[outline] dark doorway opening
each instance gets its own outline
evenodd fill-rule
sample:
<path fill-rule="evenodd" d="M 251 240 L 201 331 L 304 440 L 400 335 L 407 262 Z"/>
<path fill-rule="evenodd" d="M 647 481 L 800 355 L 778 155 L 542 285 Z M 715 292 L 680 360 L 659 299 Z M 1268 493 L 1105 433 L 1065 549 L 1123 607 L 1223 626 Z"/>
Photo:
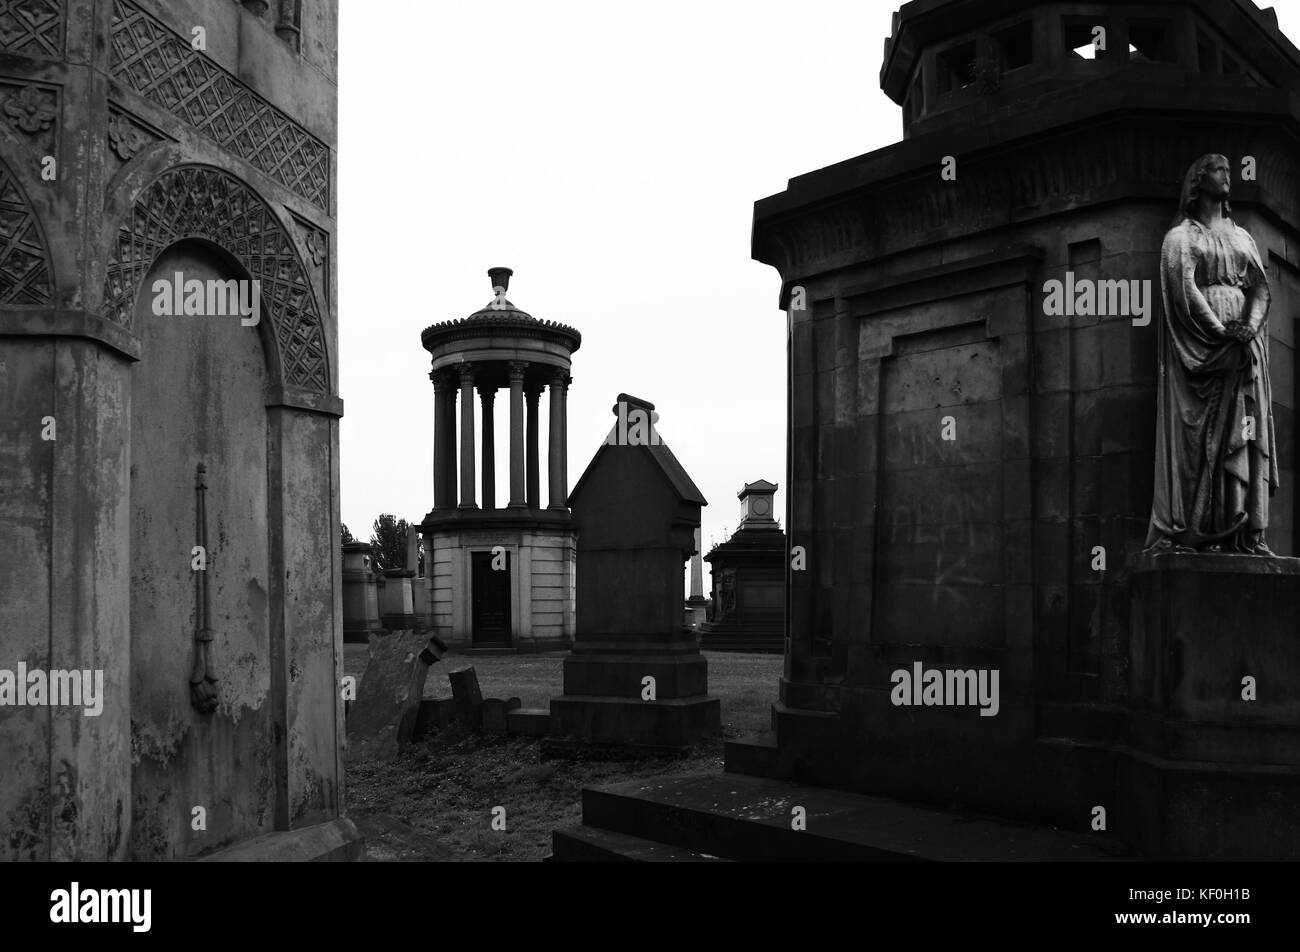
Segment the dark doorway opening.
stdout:
<path fill-rule="evenodd" d="M 472 642 L 475 647 L 509 646 L 511 642 L 511 614 L 510 595 L 511 570 L 509 553 L 505 552 L 495 555 L 491 552 L 472 552 Z"/>

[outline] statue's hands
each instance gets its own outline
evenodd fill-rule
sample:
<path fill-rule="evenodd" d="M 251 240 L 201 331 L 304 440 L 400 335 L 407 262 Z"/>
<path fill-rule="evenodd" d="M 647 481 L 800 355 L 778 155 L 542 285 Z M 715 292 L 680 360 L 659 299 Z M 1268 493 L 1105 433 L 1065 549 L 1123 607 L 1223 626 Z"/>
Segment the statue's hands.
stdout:
<path fill-rule="evenodd" d="M 1235 322 L 1224 325 L 1223 334 L 1226 338 L 1242 343 L 1247 343 L 1254 339 L 1257 334 L 1256 330 L 1244 322 Z"/>

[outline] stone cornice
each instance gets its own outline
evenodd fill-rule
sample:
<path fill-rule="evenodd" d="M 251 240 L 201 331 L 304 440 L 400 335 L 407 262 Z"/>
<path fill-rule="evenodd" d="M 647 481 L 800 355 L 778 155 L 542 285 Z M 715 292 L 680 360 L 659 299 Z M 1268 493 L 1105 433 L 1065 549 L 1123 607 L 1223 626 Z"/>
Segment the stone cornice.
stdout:
<path fill-rule="evenodd" d="M 1230 156 L 1255 155 L 1259 165 L 1256 183 L 1239 183 L 1233 191 L 1241 203 L 1259 202 L 1295 226 L 1300 196 L 1300 117 L 1287 92 L 1254 89 L 1249 114 L 1223 96 L 1190 109 L 1184 91 L 1125 88 L 1091 96 L 1089 104 L 1057 102 L 1047 117 L 1029 115 L 954 136 L 924 136 L 791 180 L 788 190 L 755 204 L 752 257 L 777 268 L 787 282 L 914 248 L 1119 199 L 1145 198 L 1174 204 L 1187 163 L 1207 150 L 1207 143 Z M 957 182 L 940 180 L 940 161 L 947 154 L 958 156 Z M 1079 118 L 1065 126 L 1061 115 Z"/>
<path fill-rule="evenodd" d="M 557 322 L 545 321 L 530 317 L 505 315 L 487 315 L 477 314 L 470 317 L 435 324 L 428 327 L 421 333 L 422 345 L 428 350 L 451 341 L 498 336 L 544 340 L 566 346 L 570 352 L 576 351 L 581 345 L 581 333 L 574 328 Z"/>

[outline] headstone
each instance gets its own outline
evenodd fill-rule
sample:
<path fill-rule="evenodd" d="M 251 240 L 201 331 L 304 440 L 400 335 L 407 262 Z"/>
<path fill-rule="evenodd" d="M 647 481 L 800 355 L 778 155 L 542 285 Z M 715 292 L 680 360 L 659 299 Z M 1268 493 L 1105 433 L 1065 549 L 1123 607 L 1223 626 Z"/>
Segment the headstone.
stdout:
<path fill-rule="evenodd" d="M 428 636 L 411 630 L 400 629 L 390 633 L 371 635 L 370 656 L 347 720 L 347 733 L 354 757 L 389 761 L 416 736 L 431 653 Z"/>
<path fill-rule="evenodd" d="M 481 720 L 483 731 L 492 734 L 505 734 L 508 729 L 506 702 L 500 699 L 490 698 L 484 700 L 481 709 Z"/>
<path fill-rule="evenodd" d="M 478 730 L 481 725 L 481 711 L 483 699 L 475 670 L 472 665 L 449 672 L 449 680 L 452 687 L 456 718 L 462 727 L 468 730 Z"/>
<path fill-rule="evenodd" d="M 380 581 L 380 603 L 381 621 L 384 627 L 391 629 L 416 627 L 412 589 L 414 578 L 414 570 L 406 569 L 385 570 Z"/>
<path fill-rule="evenodd" d="M 580 543 L 581 570 L 577 575 L 577 626 L 573 651 L 564 660 L 564 695 L 551 701 L 554 752 L 595 746 L 628 750 L 681 753 L 720 727 L 719 701 L 707 695 L 707 661 L 698 650 L 693 632 L 682 624 L 682 583 L 684 562 L 695 551 L 695 533 L 705 499 L 652 425 L 658 418 L 651 403 L 621 393 L 613 410 L 618 421 L 569 496 Z"/>

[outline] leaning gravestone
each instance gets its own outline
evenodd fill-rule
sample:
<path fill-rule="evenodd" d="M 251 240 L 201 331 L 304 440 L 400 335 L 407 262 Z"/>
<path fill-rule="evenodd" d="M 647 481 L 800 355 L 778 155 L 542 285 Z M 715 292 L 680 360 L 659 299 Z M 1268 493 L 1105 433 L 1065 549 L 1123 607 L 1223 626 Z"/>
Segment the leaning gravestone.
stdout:
<path fill-rule="evenodd" d="M 556 754 L 601 749 L 626 752 L 681 753 L 720 726 L 720 701 L 707 695 L 707 662 L 698 649 L 694 633 L 683 625 L 682 596 L 685 561 L 693 554 L 704 497 L 654 429 L 653 404 L 621 393 L 613 412 L 619 419 L 569 497 L 579 541 L 574 647 L 564 662 L 564 695 L 551 701 L 551 735 L 545 750 Z"/>
<path fill-rule="evenodd" d="M 371 635 L 369 660 L 358 689 L 357 697 L 348 714 L 347 731 L 354 759 L 390 760 L 414 738 L 425 683 L 430 666 L 441 658 L 445 646 L 436 638 L 410 630 L 398 630 L 388 634 Z"/>
<path fill-rule="evenodd" d="M 448 677 L 452 688 L 456 719 L 463 729 L 476 731 L 481 727 L 483 699 L 475 670 L 472 665 L 450 672 Z"/>

